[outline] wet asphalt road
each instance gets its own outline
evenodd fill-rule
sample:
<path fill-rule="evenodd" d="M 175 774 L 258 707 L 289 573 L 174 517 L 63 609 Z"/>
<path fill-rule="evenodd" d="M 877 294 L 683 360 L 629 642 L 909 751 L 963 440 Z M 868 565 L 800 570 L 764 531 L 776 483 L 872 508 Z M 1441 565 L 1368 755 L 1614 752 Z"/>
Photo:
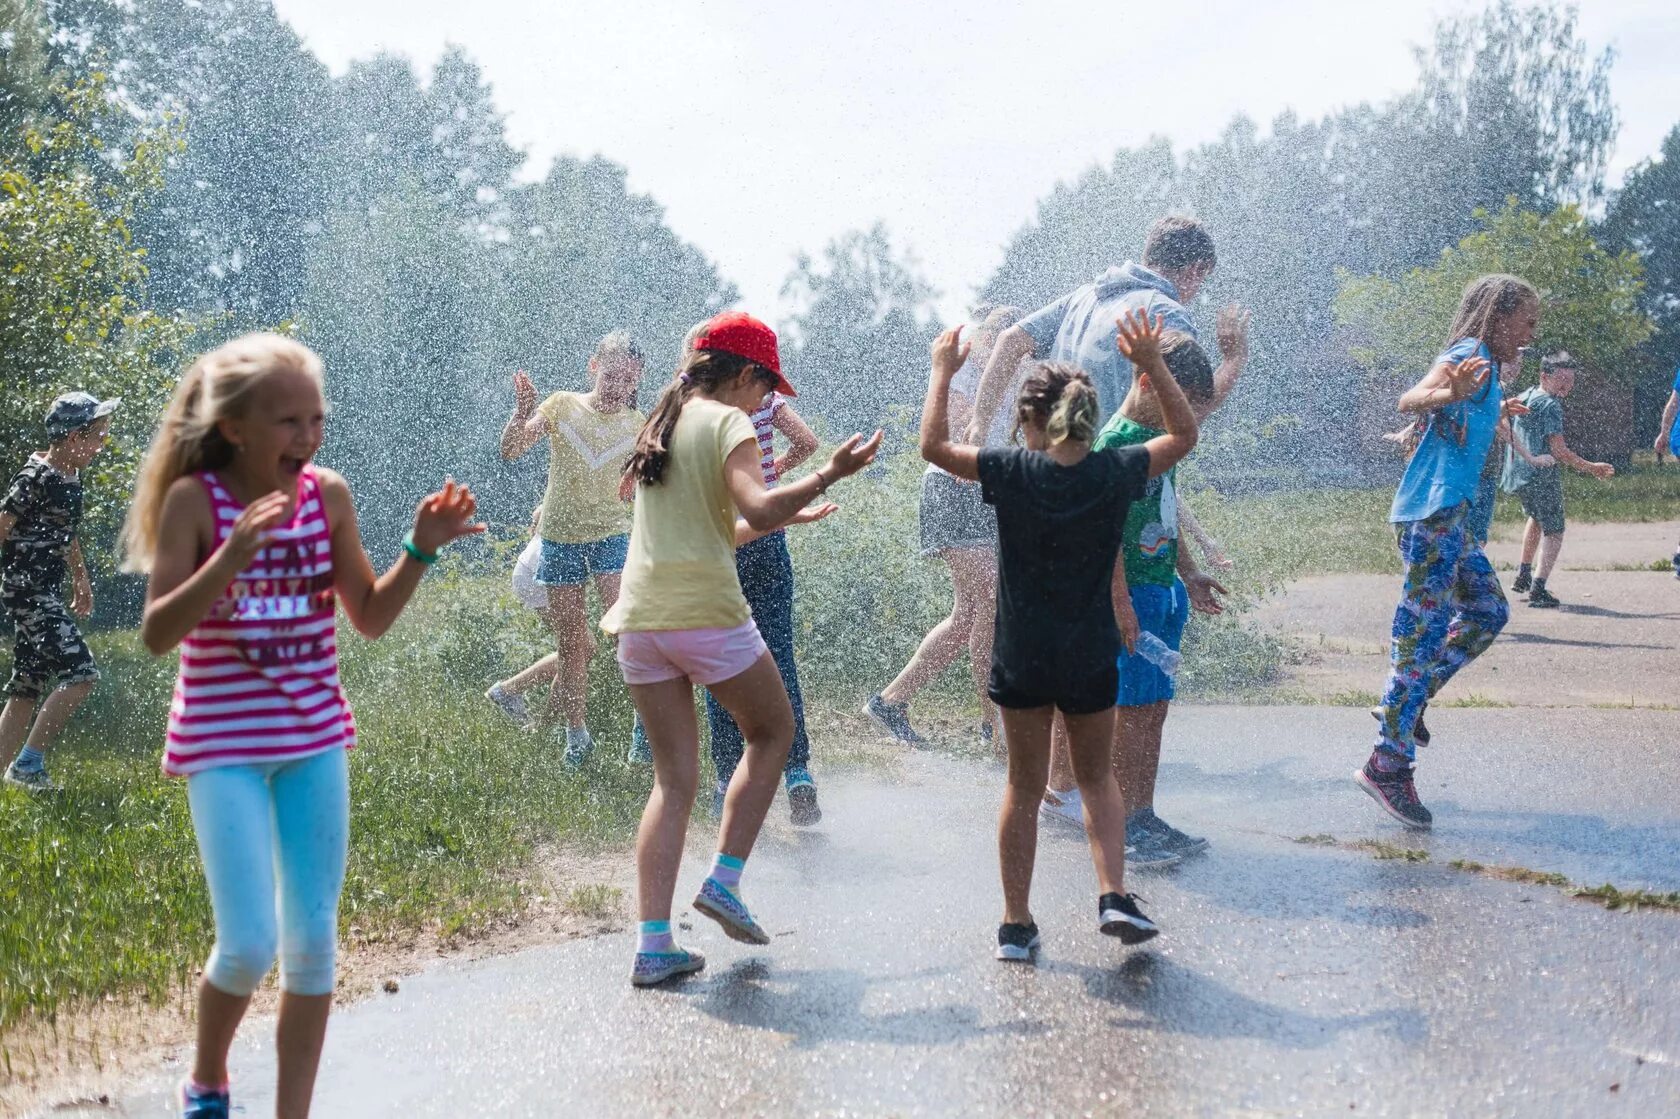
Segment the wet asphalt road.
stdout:
<path fill-rule="evenodd" d="M 1680 891 L 1680 714 L 1581 710 L 1445 710 L 1430 713 L 1437 743 L 1424 753 L 1419 792 L 1436 813 L 1437 831 L 1418 838 L 1389 823 L 1349 781 L 1373 724 L 1349 708 L 1184 708 L 1171 721 L 1159 806 L 1164 816 L 1214 840 L 1209 856 L 1130 883 L 1165 934 L 1132 950 L 1095 932 L 1093 878 L 1082 837 L 1047 825 L 1042 835 L 1034 907 L 1046 942 L 1037 968 L 1003 965 L 990 958 L 999 906 L 993 828 L 1002 772 L 983 763 L 921 754 L 890 776 L 856 771 L 826 780 L 824 825 L 796 834 L 777 816 L 748 867 L 744 893 L 776 940 L 763 950 L 732 943 L 702 918 L 683 939 L 710 959 L 701 976 L 656 992 L 633 992 L 625 978 L 634 941 L 627 932 L 436 969 L 334 1016 L 316 1099 L 318 1116 L 1015 1115 L 1680 1115 L 1680 913 L 1607 911 L 1550 887 L 1513 884 L 1451 868 L 1453 858 L 1560 872 L 1579 882 Z M 247 1030 L 233 1059 L 245 1115 L 272 1114 L 271 1022 Z M 1427 863 L 1377 858 L 1370 851 L 1295 842 L 1300 835 L 1387 840 L 1430 853 Z M 136 1087 L 119 1114 L 168 1115 L 162 1079 Z M 697 887 L 704 865 L 685 868 L 684 891 Z"/>

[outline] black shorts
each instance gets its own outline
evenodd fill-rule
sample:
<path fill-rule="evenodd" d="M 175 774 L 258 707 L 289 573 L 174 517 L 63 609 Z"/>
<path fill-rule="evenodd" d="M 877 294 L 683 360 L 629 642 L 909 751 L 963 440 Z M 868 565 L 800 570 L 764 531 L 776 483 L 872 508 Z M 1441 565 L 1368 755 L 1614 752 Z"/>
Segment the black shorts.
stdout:
<path fill-rule="evenodd" d="M 988 695 L 998 707 L 1008 709 L 1030 709 L 1051 706 L 1068 715 L 1085 715 L 1094 714 L 1115 706 L 1119 689 L 1119 674 L 1116 659 L 1112 656 L 1090 676 L 1080 680 L 1066 679 L 1033 681 L 1008 679 L 994 663 L 988 683 Z"/>
<path fill-rule="evenodd" d="M 1564 504 L 1560 476 L 1554 473 L 1550 479 L 1533 478 L 1517 491 L 1522 509 L 1525 515 L 1537 521 L 1544 535 L 1557 535 L 1563 533 L 1565 528 Z"/>

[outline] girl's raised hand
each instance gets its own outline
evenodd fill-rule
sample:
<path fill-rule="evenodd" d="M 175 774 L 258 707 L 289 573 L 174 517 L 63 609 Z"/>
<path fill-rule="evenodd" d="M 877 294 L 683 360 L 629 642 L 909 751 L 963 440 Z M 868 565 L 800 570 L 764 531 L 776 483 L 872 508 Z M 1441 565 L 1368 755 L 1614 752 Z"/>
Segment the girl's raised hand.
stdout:
<path fill-rule="evenodd" d="M 522 369 L 513 375 L 513 386 L 516 399 L 516 411 L 519 415 L 528 417 L 536 409 L 538 402 L 537 390 L 529 377 Z"/>
<path fill-rule="evenodd" d="M 1487 360 L 1479 356 L 1472 356 L 1454 364 L 1446 366 L 1444 371 L 1452 401 L 1468 399 L 1482 388 L 1491 372 L 1491 365 Z"/>
<path fill-rule="evenodd" d="M 948 380 L 962 367 L 971 352 L 972 344 L 960 341 L 963 326 L 959 325 L 942 332 L 931 345 L 932 363 L 932 371 L 936 378 Z"/>
<path fill-rule="evenodd" d="M 1121 353 L 1136 366 L 1160 357 L 1160 344 L 1163 331 L 1161 316 L 1151 316 L 1141 309 L 1130 309 L 1123 313 L 1117 321 L 1117 345 Z"/>
<path fill-rule="evenodd" d="M 244 570 L 268 542 L 271 530 L 278 526 L 286 514 L 289 498 L 284 492 L 274 491 L 247 505 L 237 518 L 223 547 L 240 572 Z"/>
<path fill-rule="evenodd" d="M 883 432 L 878 430 L 866 442 L 859 433 L 850 437 L 834 451 L 824 471 L 824 475 L 830 482 L 855 474 L 873 462 L 883 437 Z"/>
<path fill-rule="evenodd" d="M 418 507 L 413 532 L 414 545 L 422 551 L 435 554 L 445 545 L 459 537 L 486 532 L 486 524 L 471 522 L 476 510 L 476 500 L 469 488 L 449 478 L 443 488 L 423 499 Z"/>

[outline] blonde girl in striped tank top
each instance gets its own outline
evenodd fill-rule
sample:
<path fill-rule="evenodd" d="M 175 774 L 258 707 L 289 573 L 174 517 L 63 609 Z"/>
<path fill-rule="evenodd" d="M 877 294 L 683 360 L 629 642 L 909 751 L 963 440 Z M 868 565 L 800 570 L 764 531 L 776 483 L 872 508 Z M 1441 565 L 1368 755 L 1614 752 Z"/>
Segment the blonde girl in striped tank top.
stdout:
<path fill-rule="evenodd" d="M 197 1048 L 191 1078 L 181 1086 L 183 1114 L 191 1119 L 228 1115 L 228 1050 L 251 994 L 280 954 L 278 1116 L 307 1116 L 333 990 L 338 900 L 344 877 L 348 831 L 347 749 L 354 745 L 355 723 L 338 678 L 335 626 L 338 605 L 360 633 L 376 638 L 393 624 L 443 544 L 484 528 L 472 522 L 475 498 L 452 482 L 422 501 L 399 560 L 377 579 L 362 545 L 348 488 L 339 474 L 314 465 L 326 414 L 320 361 L 307 347 L 280 336 L 252 334 L 203 355 L 183 376 L 147 454 L 123 535 L 126 569 L 150 574 L 141 637 L 156 655 L 180 646 L 180 669 L 169 716 L 163 771 L 184 777 L 216 923 L 216 943 L 200 985 Z"/>

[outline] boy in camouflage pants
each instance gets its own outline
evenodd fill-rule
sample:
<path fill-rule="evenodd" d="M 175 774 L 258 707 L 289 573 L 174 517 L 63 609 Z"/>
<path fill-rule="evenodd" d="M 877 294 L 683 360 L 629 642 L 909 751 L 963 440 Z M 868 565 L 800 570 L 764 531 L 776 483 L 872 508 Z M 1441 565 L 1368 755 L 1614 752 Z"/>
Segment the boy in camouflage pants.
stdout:
<path fill-rule="evenodd" d="M 45 420 L 50 449 L 33 454 L 0 497 L 0 600 L 15 630 L 14 659 L 0 722 L 0 758 L 22 747 L 4 773 L 5 782 L 38 792 L 56 789 L 44 766 L 44 752 L 97 681 L 99 672 L 71 614 L 86 618 L 92 611 L 92 591 L 77 535 L 83 508 L 81 473 L 107 440 L 109 417 L 119 401 L 100 401 L 86 392 L 71 392 L 56 398 Z M 70 602 L 63 600 L 65 575 L 73 575 Z"/>

